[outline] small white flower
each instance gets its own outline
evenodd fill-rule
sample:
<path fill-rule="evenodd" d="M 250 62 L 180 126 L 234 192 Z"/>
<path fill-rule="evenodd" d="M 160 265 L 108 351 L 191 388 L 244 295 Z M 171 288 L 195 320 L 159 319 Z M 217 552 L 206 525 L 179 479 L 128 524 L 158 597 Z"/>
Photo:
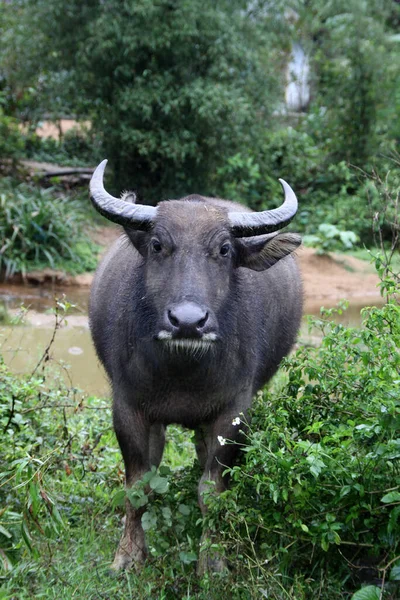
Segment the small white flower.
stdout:
<path fill-rule="evenodd" d="M 225 445 L 226 443 L 226 439 L 221 436 L 217 436 L 218 441 L 221 446 Z"/>
<path fill-rule="evenodd" d="M 240 425 L 241 421 L 239 417 L 237 417 L 233 419 L 232 424 L 233 426 L 237 426 Z"/>

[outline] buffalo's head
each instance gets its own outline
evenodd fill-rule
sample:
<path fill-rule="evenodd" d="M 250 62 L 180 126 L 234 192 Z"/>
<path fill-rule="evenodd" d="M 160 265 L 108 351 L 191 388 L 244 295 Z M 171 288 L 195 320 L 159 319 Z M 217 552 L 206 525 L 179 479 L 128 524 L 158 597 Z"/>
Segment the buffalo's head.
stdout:
<path fill-rule="evenodd" d="M 94 172 L 90 185 L 91 200 L 97 210 L 108 219 L 123 226 L 132 243 L 144 259 L 143 263 L 146 295 L 155 309 L 156 317 L 154 338 L 170 350 L 184 349 L 190 353 L 205 352 L 219 340 L 221 333 L 221 314 L 234 312 L 236 300 L 231 283 L 234 278 L 236 285 L 234 289 L 241 285 L 240 267 L 257 271 L 264 271 L 295 250 L 301 243 L 300 237 L 292 233 L 282 233 L 278 231 L 289 223 L 297 211 L 297 200 L 293 191 L 285 181 L 280 180 L 285 194 L 284 203 L 277 209 L 259 212 L 237 212 L 233 203 L 194 195 L 182 199 L 162 202 L 156 207 L 135 204 L 135 195 L 130 193 L 116 199 L 104 190 L 103 175 L 107 161 L 103 161 Z"/>

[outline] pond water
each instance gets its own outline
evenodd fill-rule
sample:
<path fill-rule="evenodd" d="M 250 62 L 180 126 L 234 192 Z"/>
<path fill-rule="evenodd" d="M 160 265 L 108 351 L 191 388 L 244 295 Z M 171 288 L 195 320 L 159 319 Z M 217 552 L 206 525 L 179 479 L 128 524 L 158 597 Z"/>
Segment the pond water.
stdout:
<path fill-rule="evenodd" d="M 13 315 L 18 314 L 21 305 L 29 309 L 25 324 L 0 326 L 0 352 L 14 373 L 31 373 L 37 364 L 51 339 L 56 319 L 52 313 L 55 306 L 55 298 L 66 298 L 70 303 L 75 305 L 68 313 L 66 326 L 61 327 L 57 332 L 51 350 L 51 358 L 58 371 L 68 384 L 78 388 L 88 395 L 108 396 L 110 392 L 106 375 L 98 360 L 91 340 L 87 315 L 88 307 L 89 289 L 76 287 L 60 288 L 49 288 L 0 284 L 0 305 Z"/>
<path fill-rule="evenodd" d="M 110 390 L 108 381 L 95 353 L 90 335 L 87 316 L 89 289 L 76 287 L 60 288 L 50 288 L 23 286 L 13 286 L 0 284 L 0 310 L 5 308 L 12 314 L 17 313 L 21 305 L 30 310 L 24 324 L 13 326 L 8 325 L 0 326 L 0 352 L 14 373 L 31 373 L 39 361 L 51 338 L 54 327 L 55 317 L 51 312 L 55 305 L 55 298 L 62 298 L 64 294 L 67 300 L 76 306 L 70 311 L 66 325 L 58 330 L 51 351 L 52 361 L 68 384 L 78 388 L 88 395 L 108 396 Z M 358 298 L 351 302 L 347 311 L 337 319 L 346 324 L 355 326 L 360 324 L 360 309 L 371 304 L 371 298 Z M 306 302 L 305 314 L 318 315 L 321 301 Z M 300 339 L 309 339 L 306 317 L 300 335 Z M 324 302 L 325 307 L 335 306 L 337 302 L 333 299 L 331 303 Z"/>

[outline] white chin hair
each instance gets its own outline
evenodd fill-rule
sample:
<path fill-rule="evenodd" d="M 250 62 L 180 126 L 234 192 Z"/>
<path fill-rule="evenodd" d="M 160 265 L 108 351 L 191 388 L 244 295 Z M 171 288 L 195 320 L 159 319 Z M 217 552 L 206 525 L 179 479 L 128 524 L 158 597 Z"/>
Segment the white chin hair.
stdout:
<path fill-rule="evenodd" d="M 173 340 L 167 340 L 164 345 L 169 351 L 183 353 L 192 356 L 196 358 L 200 358 L 209 350 L 212 345 L 212 341 L 204 341 L 200 339 L 196 340 L 197 339 L 175 339 Z"/>

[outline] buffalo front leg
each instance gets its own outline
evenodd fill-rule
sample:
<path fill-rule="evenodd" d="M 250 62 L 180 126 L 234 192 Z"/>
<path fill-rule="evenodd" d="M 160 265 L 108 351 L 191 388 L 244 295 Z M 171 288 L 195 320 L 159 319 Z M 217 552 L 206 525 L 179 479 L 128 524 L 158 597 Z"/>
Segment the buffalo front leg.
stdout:
<path fill-rule="evenodd" d="M 240 424 L 236 426 L 239 409 L 235 409 L 223 414 L 213 423 L 199 428 L 196 432 L 196 448 L 200 464 L 203 470 L 198 489 L 199 504 L 204 517 L 207 511 L 205 498 L 208 493 L 220 493 L 226 489 L 228 484 L 227 477 L 223 477 L 224 470 L 233 465 L 239 446 L 235 442 L 240 438 L 241 430 Z M 225 559 L 209 547 L 218 540 L 215 533 L 205 528 L 201 539 L 199 560 L 197 570 L 201 577 L 206 571 L 217 572 L 223 571 L 226 567 Z"/>
<path fill-rule="evenodd" d="M 164 442 L 163 427 L 156 425 L 150 426 L 141 413 L 134 410 L 124 402 L 116 399 L 114 403 L 113 415 L 115 432 L 122 452 L 126 474 L 126 487 L 130 488 L 137 481 L 151 468 L 151 460 L 157 466 L 161 459 Z M 135 508 L 127 498 L 126 501 L 126 516 L 123 534 L 118 547 L 112 566 L 114 570 L 127 569 L 133 566 L 139 567 L 144 561 L 147 555 L 147 551 L 144 533 L 141 522 L 141 518 L 145 509 L 143 507 Z"/>

